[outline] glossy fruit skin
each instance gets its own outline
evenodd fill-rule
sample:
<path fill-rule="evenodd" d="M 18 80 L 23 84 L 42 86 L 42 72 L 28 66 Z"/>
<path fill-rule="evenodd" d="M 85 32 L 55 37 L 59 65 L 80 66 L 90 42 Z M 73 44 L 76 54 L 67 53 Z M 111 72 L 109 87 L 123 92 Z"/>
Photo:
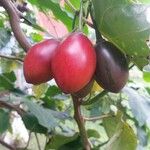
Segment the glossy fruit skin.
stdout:
<path fill-rule="evenodd" d="M 95 50 L 91 42 L 85 35 L 80 32 L 75 32 L 71 34 L 63 41 L 60 44 L 57 48 L 55 55 L 52 60 L 52 69 L 54 77 L 55 80 L 57 84 L 61 89 L 64 93 L 73 93 L 78 91 L 81 89 L 91 80 L 96 68 L 96 55 Z"/>
<path fill-rule="evenodd" d="M 27 54 L 24 59 L 24 62 L 23 67 L 25 79 L 27 82 L 35 85 L 43 83 L 48 81 L 53 78 L 51 67 L 51 61 L 57 47 L 59 43 L 60 42 L 54 39 L 48 39 L 43 41 L 39 43 L 38 43 L 31 47 L 27 53 Z"/>
<path fill-rule="evenodd" d="M 103 42 L 98 42 L 96 46 L 95 46 L 97 57 L 97 63 L 95 75 L 95 78 L 98 84 L 103 88 L 108 91 L 116 93 L 120 91 L 125 85 L 128 79 L 129 73 L 128 68 L 128 64 L 126 59 L 123 53 L 115 46 L 111 43 L 107 41 L 101 41 Z"/>
<path fill-rule="evenodd" d="M 72 94 L 76 97 L 79 98 L 83 98 L 89 94 L 92 88 L 94 83 L 94 79 L 90 79 L 92 80 L 85 86 L 80 90 Z"/>

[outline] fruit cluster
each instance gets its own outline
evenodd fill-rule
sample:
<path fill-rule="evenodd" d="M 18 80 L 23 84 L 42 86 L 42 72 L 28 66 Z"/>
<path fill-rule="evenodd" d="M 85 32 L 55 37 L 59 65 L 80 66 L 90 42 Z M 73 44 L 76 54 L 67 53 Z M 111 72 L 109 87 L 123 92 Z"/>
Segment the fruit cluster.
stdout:
<path fill-rule="evenodd" d="M 40 84 L 48 81 L 53 78 L 54 78 L 57 84 L 64 93 L 69 93 L 74 94 L 79 97 L 83 97 L 87 95 L 92 87 L 94 78 L 100 86 L 106 90 L 113 92 L 119 92 L 123 88 L 126 83 L 128 79 L 128 64 L 124 55 L 119 49 L 109 42 L 104 40 L 96 44 L 95 49 L 94 47 L 89 39 L 85 35 L 80 32 L 74 32 L 62 41 L 59 41 L 55 39 L 49 39 L 34 45 L 28 52 L 24 60 L 24 75 L 27 82 L 33 84 Z"/>

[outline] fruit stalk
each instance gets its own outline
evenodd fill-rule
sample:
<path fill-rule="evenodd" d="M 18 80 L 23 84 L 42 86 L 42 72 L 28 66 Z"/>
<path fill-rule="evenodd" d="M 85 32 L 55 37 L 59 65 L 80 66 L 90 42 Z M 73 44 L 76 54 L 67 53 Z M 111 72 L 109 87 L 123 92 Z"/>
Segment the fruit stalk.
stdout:
<path fill-rule="evenodd" d="M 96 36 L 97 41 L 95 42 L 102 41 L 103 41 L 103 38 L 101 34 L 98 29 L 94 16 L 93 15 L 92 6 L 91 4 L 89 10 L 90 8 L 90 14 L 93 24 L 95 30 Z"/>
<path fill-rule="evenodd" d="M 82 22 L 83 12 L 83 4 L 82 0 L 80 0 L 80 7 L 79 20 L 79 30 L 82 31 L 82 24 L 83 26 Z"/>
<path fill-rule="evenodd" d="M 81 113 L 81 103 L 82 99 L 80 98 L 78 98 L 72 95 L 73 102 L 74 108 L 74 117 L 77 123 L 80 133 L 81 138 L 83 145 L 84 149 L 87 150 L 91 150 L 91 145 L 88 139 L 88 137 L 85 127 L 85 121 Z"/>

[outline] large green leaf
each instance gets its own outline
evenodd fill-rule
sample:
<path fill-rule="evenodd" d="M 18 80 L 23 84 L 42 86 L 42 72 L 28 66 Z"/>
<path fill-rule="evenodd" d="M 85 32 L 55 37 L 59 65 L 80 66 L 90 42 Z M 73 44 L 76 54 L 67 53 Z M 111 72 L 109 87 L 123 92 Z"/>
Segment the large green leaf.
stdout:
<path fill-rule="evenodd" d="M 95 17 L 97 25 L 99 30 L 104 36 L 118 47 L 123 51 L 130 57 L 132 58 L 131 60 L 140 68 L 141 68 L 148 63 L 147 57 L 149 56 L 150 50 L 147 45 L 146 41 L 149 39 L 150 31 L 150 5 L 146 4 L 139 4 L 128 2 L 130 0 L 118 0 L 120 1 L 112 0 L 93 0 Z"/>
<path fill-rule="evenodd" d="M 103 123 L 107 134 L 110 139 L 118 129 L 119 127 L 120 129 L 120 125 L 121 126 L 123 122 L 121 120 L 122 114 L 120 111 L 117 115 L 117 116 L 114 117 L 104 118 Z"/>
<path fill-rule="evenodd" d="M 137 139 L 134 133 L 132 128 L 126 123 L 122 120 L 123 114 L 120 112 L 118 112 L 117 116 L 113 117 L 105 118 L 103 121 L 104 127 L 106 131 L 109 138 L 109 142 L 107 143 L 106 148 L 108 150 L 135 150 L 137 145 Z"/>
<path fill-rule="evenodd" d="M 0 134 L 1 134 L 6 131 L 9 127 L 9 112 L 7 112 L 2 109 L 0 109 Z"/>
<path fill-rule="evenodd" d="M 45 133 L 46 135 L 47 131 L 47 128 L 44 127 L 40 125 L 36 117 L 33 115 L 29 113 L 25 113 L 22 117 L 22 119 L 27 129 L 33 132 L 40 133 Z"/>
<path fill-rule="evenodd" d="M 69 116 L 65 113 L 57 112 L 43 107 L 39 105 L 38 104 L 28 100 L 24 99 L 24 101 L 23 101 L 27 106 L 29 110 L 30 113 L 36 117 L 39 123 L 39 124 L 48 129 L 48 131 L 50 131 L 55 127 L 58 125 L 59 120 L 61 120 L 62 118 L 62 120 L 67 117 Z"/>
<path fill-rule="evenodd" d="M 47 150 L 52 149 L 62 149 L 60 147 L 67 143 L 69 143 L 73 141 L 78 138 L 78 133 L 77 133 L 73 135 L 69 135 L 57 134 L 55 135 L 51 138 L 50 143 L 47 144 Z"/>
<path fill-rule="evenodd" d="M 126 86 L 123 90 L 123 92 L 127 95 L 129 100 L 129 104 L 131 108 L 131 110 L 135 118 L 138 122 L 139 126 L 148 125 L 149 127 L 150 123 L 150 118 L 149 113 L 150 107 L 150 103 L 149 101 L 150 97 L 145 95 L 142 95 L 135 90 L 131 88 L 127 87 Z"/>
<path fill-rule="evenodd" d="M 51 10 L 53 13 L 56 19 L 58 19 L 64 23 L 70 32 L 71 30 L 72 20 L 72 16 L 69 15 L 66 11 L 66 10 L 61 7 L 59 3 L 56 2 L 58 1 L 55 2 L 51 0 L 41 0 L 43 1 L 39 0 L 28 0 L 31 4 L 35 5 L 41 10 Z"/>
<path fill-rule="evenodd" d="M 106 149 L 109 150 L 136 150 L 137 144 L 137 140 L 132 128 L 127 124 L 125 122 L 122 127 L 117 131 L 116 132 L 109 141 L 106 146 Z"/>

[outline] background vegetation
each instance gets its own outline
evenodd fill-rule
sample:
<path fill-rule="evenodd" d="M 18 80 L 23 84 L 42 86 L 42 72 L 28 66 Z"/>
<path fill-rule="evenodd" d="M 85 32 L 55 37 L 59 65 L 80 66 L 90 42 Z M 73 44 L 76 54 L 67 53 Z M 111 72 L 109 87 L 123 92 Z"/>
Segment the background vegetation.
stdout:
<path fill-rule="evenodd" d="M 50 38 L 57 35 L 52 35 L 47 29 L 39 25 L 37 15 L 39 11 L 51 19 L 53 19 L 64 24 L 68 31 L 72 32 L 72 26 L 77 27 L 79 19 L 78 14 L 80 7 L 80 0 L 66 0 L 62 3 L 58 0 L 0 0 L 0 9 L 0 135 L 1 133 L 0 143 L 9 149 L 32 149 L 47 150 L 51 149 L 70 150 L 78 150 L 83 149 L 82 142 L 78 127 L 74 118 L 74 109 L 70 94 L 66 95 L 57 87 L 53 81 L 37 86 L 30 85 L 25 83 L 22 72 L 23 59 L 30 45 L 41 41 L 47 37 Z M 95 83 L 90 96 L 85 97 L 85 101 L 81 107 L 81 112 L 80 116 L 84 118 L 87 134 L 93 149 L 121 150 L 150 149 L 150 115 L 150 77 L 149 54 L 150 18 L 150 0 L 83 0 L 84 15 L 83 19 L 85 23 L 83 31 L 94 43 L 96 39 L 92 21 L 89 18 L 89 7 L 92 10 L 98 29 L 104 37 L 121 49 L 128 57 L 130 61 L 130 75 L 128 83 L 124 89 L 118 94 L 109 93 L 105 92 Z M 22 139 L 20 135 L 13 137 L 9 143 L 7 139 L 8 134 L 13 135 L 15 131 L 13 127 L 14 119 L 20 117 L 28 132 L 27 139 Z M 34 141 L 34 145 L 30 144 Z"/>

